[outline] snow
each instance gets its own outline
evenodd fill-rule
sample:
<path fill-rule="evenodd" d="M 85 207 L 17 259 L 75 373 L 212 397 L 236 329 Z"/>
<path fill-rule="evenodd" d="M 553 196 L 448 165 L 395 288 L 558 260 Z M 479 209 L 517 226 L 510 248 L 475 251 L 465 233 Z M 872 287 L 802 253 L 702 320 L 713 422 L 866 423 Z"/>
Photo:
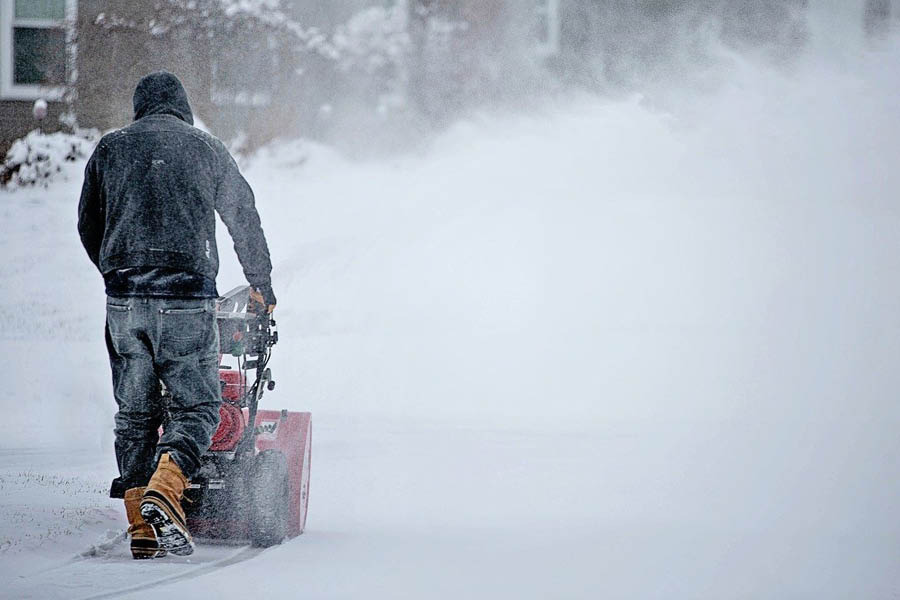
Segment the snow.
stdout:
<path fill-rule="evenodd" d="M 194 557 L 134 563 L 121 543 L 101 557 L 71 559 L 125 527 L 122 506 L 102 493 L 115 472 L 112 454 L 112 404 L 104 345 L 101 280 L 82 253 L 74 227 L 79 177 L 2 195 L 0 337 L 8 381 L 0 406 L 5 422 L 0 455 L 0 597 L 71 598 L 107 593 L 113 597 L 148 598 L 167 592 L 190 596 L 369 598 L 890 598 L 900 589 L 900 479 L 897 472 L 900 374 L 895 363 L 900 351 L 900 173 L 892 166 L 900 146 L 894 46 L 829 66 L 812 61 L 782 75 L 747 64 L 717 94 L 671 96 L 669 113 L 638 97 L 615 102 L 571 98 L 527 115 L 484 116 L 459 123 L 419 155 L 356 163 L 312 143 L 286 142 L 267 147 L 246 165 L 272 249 L 280 340 L 271 364 L 278 386 L 266 405 L 313 411 L 314 446 L 308 530 L 302 537 L 261 553 L 203 545 Z M 220 292 L 242 282 L 222 232 Z"/>

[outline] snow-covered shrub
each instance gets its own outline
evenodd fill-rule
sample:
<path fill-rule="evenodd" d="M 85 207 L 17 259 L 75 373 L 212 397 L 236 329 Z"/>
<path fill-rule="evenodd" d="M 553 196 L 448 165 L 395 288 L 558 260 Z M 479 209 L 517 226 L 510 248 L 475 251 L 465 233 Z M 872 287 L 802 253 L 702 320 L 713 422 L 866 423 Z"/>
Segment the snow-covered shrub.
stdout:
<path fill-rule="evenodd" d="M 15 141 L 8 152 L 3 163 L 0 167 L 0 185 L 9 189 L 37 185 L 45 186 L 64 173 L 64 164 L 89 157 L 99 138 L 99 131 L 92 129 L 76 129 L 73 133 L 59 132 L 45 134 L 36 129 Z"/>
<path fill-rule="evenodd" d="M 339 66 L 343 70 L 360 69 L 370 73 L 375 73 L 382 69 L 402 62 L 409 49 L 409 39 L 406 29 L 406 14 L 402 6 L 386 7 L 370 7 L 355 14 L 345 23 L 337 27 L 333 37 L 333 43 L 338 55 Z"/>
<path fill-rule="evenodd" d="M 382 113 L 391 108 L 401 108 L 406 104 L 405 91 L 408 74 L 408 60 L 410 49 L 410 41 L 407 29 L 407 16 L 405 6 L 395 5 L 391 7 L 372 7 L 359 11 L 346 22 L 336 28 L 331 41 L 338 68 L 344 78 L 361 83 L 357 87 L 374 102 L 377 113 Z"/>

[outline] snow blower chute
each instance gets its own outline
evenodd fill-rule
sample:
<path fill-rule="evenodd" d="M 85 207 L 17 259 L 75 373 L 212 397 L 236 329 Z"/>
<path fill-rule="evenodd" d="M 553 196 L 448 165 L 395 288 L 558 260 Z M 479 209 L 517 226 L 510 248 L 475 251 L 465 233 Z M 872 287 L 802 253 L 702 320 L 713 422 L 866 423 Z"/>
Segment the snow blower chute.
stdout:
<path fill-rule="evenodd" d="M 220 381 L 223 401 L 220 411 L 220 423 L 209 450 L 202 458 L 202 465 L 185 494 L 184 506 L 190 531 L 198 539 L 223 543 L 243 543 L 248 541 L 257 546 L 267 547 L 302 533 L 306 522 L 311 452 L 311 413 L 282 410 L 259 410 L 259 404 L 264 392 L 273 390 L 275 385 L 268 362 L 278 338 L 274 320 L 250 299 L 250 286 L 242 286 L 229 292 L 218 300 L 216 316 L 220 339 Z M 226 356 L 234 365 L 222 364 Z"/>

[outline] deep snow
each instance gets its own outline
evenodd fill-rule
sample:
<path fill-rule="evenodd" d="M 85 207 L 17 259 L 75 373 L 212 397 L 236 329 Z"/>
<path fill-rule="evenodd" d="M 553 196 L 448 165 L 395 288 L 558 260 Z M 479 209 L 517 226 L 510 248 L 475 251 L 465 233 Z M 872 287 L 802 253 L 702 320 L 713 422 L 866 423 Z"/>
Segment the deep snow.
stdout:
<path fill-rule="evenodd" d="M 267 405 L 313 411 L 314 442 L 308 533 L 282 546 L 214 571 L 186 571 L 233 557 L 234 548 L 204 548 L 188 564 L 174 559 L 134 564 L 121 544 L 106 558 L 64 562 L 125 523 L 122 508 L 102 493 L 113 472 L 109 375 L 102 338 L 102 284 L 79 246 L 74 222 L 81 165 L 73 165 L 70 179 L 51 188 L 2 193 L 0 336 L 8 383 L 0 404 L 6 423 L 0 445 L 0 597 L 74 598 L 188 573 L 165 592 L 198 596 L 359 597 L 890 598 L 900 593 L 900 485 L 896 356 L 900 355 L 900 189 L 896 45 L 824 65 L 813 61 L 781 74 L 740 63 L 733 80 L 715 94 L 672 94 L 669 114 L 650 108 L 639 98 L 616 102 L 577 99 L 525 116 L 486 116 L 455 126 L 422 155 L 355 164 L 319 147 L 297 143 L 273 145 L 247 165 L 272 250 L 281 339 L 271 365 L 278 384 Z M 242 282 L 223 236 L 220 292 Z"/>

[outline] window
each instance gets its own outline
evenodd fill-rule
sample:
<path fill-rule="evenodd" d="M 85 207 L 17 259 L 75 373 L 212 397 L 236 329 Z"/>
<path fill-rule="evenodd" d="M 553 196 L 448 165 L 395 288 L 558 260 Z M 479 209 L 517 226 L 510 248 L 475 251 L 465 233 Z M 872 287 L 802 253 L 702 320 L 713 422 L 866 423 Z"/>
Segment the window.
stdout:
<path fill-rule="evenodd" d="M 74 23 L 75 0 L 1 0 L 0 5 L 0 97 L 7 99 L 29 100 L 44 97 L 51 100 L 61 98 L 67 79 L 69 57 L 67 41 L 69 34 L 68 23 Z"/>
<path fill-rule="evenodd" d="M 560 24 L 559 13 L 559 0 L 535 0 L 535 33 L 537 40 L 537 49 L 540 54 L 547 56 L 559 53 Z"/>

